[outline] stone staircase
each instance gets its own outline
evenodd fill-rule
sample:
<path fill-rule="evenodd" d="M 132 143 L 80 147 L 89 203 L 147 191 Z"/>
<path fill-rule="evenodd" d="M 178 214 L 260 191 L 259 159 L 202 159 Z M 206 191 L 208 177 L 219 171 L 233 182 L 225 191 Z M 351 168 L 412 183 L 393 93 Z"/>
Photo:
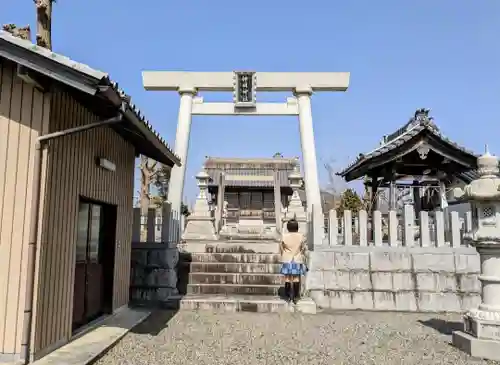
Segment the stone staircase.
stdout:
<path fill-rule="evenodd" d="M 180 301 L 180 309 L 200 310 L 270 312 L 287 312 L 298 311 L 308 313 L 316 313 L 316 304 L 309 298 L 304 298 L 296 305 L 287 303 L 281 298 L 283 289 L 283 277 L 279 274 L 280 266 L 280 260 L 277 243 L 272 241 L 228 241 L 211 244 L 191 243 L 181 245 L 181 249 L 178 276 L 178 288 L 182 297 Z"/>

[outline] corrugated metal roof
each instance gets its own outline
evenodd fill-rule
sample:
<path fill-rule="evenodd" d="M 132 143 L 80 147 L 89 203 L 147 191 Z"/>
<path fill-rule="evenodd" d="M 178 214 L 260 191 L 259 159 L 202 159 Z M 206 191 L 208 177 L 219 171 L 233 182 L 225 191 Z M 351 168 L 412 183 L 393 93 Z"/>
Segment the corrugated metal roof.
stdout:
<path fill-rule="evenodd" d="M 6 31 L 0 30 L 0 38 L 10 43 L 58 63 L 94 78 L 99 79 L 103 79 L 108 77 L 108 74 L 93 68 L 87 65 L 73 60 L 63 55 L 53 52 L 50 50 L 32 43 L 31 41 L 22 39 L 13 35 Z"/>
<path fill-rule="evenodd" d="M 73 60 L 65 56 L 39 46 L 29 41 L 14 36 L 8 32 L 0 30 L 0 39 L 8 43 L 43 57 L 46 59 L 75 71 L 93 79 L 101 86 L 110 86 L 126 103 L 128 108 L 133 112 L 135 116 L 164 147 L 168 150 L 170 157 L 175 164 L 180 164 L 180 159 L 173 151 L 165 140 L 154 129 L 151 124 L 144 116 L 136 105 L 131 102 L 131 98 L 119 87 L 117 83 L 111 80 L 109 74 L 93 68 L 87 65 Z"/>
<path fill-rule="evenodd" d="M 366 154 L 360 154 L 358 158 L 345 169 L 336 174 L 343 177 L 371 159 L 389 152 L 404 144 L 425 130 L 429 132 L 454 148 L 458 150 L 476 157 L 480 157 L 472 151 L 465 148 L 454 142 L 441 133 L 434 123 L 432 117 L 428 117 L 428 109 L 419 109 L 416 112 L 414 117 L 402 128 L 386 139 L 385 143 L 370 152 Z"/>

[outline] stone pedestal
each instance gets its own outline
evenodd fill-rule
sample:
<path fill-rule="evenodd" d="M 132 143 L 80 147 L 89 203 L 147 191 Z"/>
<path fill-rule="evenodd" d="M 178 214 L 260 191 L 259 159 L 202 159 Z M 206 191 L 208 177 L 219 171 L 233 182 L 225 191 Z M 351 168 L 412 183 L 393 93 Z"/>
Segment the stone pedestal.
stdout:
<path fill-rule="evenodd" d="M 261 219 L 241 219 L 236 223 L 228 224 L 224 225 L 219 233 L 219 238 L 233 240 L 264 240 L 268 241 L 271 240 L 275 241 L 280 236 L 277 232 L 276 228 L 274 224 L 267 224 Z"/>
<path fill-rule="evenodd" d="M 205 171 L 201 171 L 196 177 L 200 191 L 195 203 L 193 211 L 191 215 L 187 217 L 187 223 L 182 238 L 184 240 L 215 240 L 217 239 L 214 222 L 215 218 L 212 216 L 208 201 L 208 186 L 209 176 Z"/>
<path fill-rule="evenodd" d="M 487 359 L 500 361 L 500 190 L 500 183 L 498 163 L 498 159 L 486 152 L 486 154 L 478 158 L 478 169 L 480 177 L 473 181 L 462 190 L 457 188 L 454 192 L 456 198 L 467 200 L 471 203 L 473 219 L 472 224 L 472 230 L 465 235 L 464 239 L 477 249 L 480 256 L 481 272 L 479 279 L 482 285 L 481 303 L 477 309 L 470 310 L 464 317 L 464 331 L 454 331 L 452 341 L 454 345 L 472 356 Z"/>

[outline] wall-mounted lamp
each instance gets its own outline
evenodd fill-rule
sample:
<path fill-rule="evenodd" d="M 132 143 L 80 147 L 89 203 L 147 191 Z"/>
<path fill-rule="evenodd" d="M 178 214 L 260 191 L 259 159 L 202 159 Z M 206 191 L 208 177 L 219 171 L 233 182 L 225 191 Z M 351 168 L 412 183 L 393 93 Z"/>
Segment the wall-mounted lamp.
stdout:
<path fill-rule="evenodd" d="M 96 164 L 100 167 L 104 169 L 109 171 L 114 172 L 116 171 L 116 165 L 112 162 L 104 158 L 97 157 L 96 160 Z"/>

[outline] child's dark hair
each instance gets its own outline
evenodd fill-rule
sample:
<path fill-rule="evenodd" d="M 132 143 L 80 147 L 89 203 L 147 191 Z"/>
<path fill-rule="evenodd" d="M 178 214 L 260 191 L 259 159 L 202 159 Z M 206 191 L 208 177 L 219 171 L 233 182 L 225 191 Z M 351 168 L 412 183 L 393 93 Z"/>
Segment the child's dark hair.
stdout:
<path fill-rule="evenodd" d="M 299 231 L 299 225 L 297 221 L 298 220 L 292 219 L 287 222 L 287 228 L 288 232 L 294 233 Z"/>

